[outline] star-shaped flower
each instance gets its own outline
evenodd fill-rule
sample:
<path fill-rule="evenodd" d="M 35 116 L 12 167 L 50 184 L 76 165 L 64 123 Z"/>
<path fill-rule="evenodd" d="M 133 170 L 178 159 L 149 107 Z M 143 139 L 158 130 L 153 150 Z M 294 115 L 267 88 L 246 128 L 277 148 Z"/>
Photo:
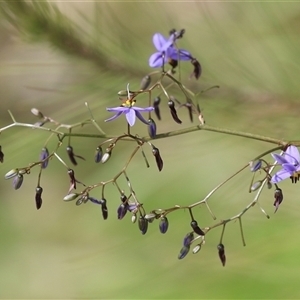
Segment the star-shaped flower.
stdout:
<path fill-rule="evenodd" d="M 155 33 L 153 37 L 153 43 L 158 52 L 156 52 L 150 56 L 149 61 L 149 66 L 153 68 L 156 68 L 161 67 L 172 60 L 191 60 L 192 58 L 191 54 L 187 51 L 182 49 L 176 49 L 174 46 L 174 42 L 176 38 L 176 33 L 172 33 L 168 39 L 166 39 L 163 35 L 159 33 Z"/>
<path fill-rule="evenodd" d="M 149 112 L 155 109 L 153 107 L 149 107 L 143 108 L 134 106 L 135 102 L 135 100 L 128 99 L 119 107 L 111 108 L 107 108 L 107 111 L 113 112 L 117 112 L 114 116 L 110 118 L 105 120 L 105 122 L 111 121 L 117 118 L 122 114 L 125 114 L 127 121 L 130 126 L 133 126 L 135 123 L 136 117 L 141 121 L 147 125 L 149 125 L 148 121 L 144 119 L 144 118 L 141 113 L 142 112 Z"/>
<path fill-rule="evenodd" d="M 299 180 L 300 172 L 300 155 L 298 150 L 296 146 L 290 145 L 287 149 L 283 155 L 283 156 L 277 155 L 279 154 L 273 153 L 271 154 L 278 164 L 282 166 L 282 169 L 275 173 L 272 178 L 271 181 L 273 183 L 277 183 L 281 181 L 290 177 L 291 178 L 293 183 L 295 183 Z"/>

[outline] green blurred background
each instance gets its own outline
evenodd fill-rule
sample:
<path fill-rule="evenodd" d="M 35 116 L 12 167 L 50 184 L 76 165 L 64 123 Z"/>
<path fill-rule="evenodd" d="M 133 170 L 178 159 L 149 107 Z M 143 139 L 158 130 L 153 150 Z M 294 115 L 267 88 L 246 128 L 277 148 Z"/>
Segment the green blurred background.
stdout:
<path fill-rule="evenodd" d="M 186 28 L 186 33 L 179 46 L 189 50 L 202 64 L 203 74 L 199 81 L 186 79 L 185 84 L 196 92 L 213 85 L 220 85 L 220 89 L 211 90 L 202 96 L 201 103 L 207 124 L 292 140 L 299 139 L 299 99 L 300 3 L 262 3 L 188 2 L 184 3 L 136 2 L 60 2 L 48 4 L 4 1 L 1 5 L 0 32 L 0 81 L 1 95 L 0 126 L 11 123 L 7 110 L 11 110 L 18 121 L 32 123 L 36 121 L 29 109 L 36 107 L 46 114 L 65 123 L 77 122 L 89 118 L 84 103 L 88 102 L 98 122 L 107 133 L 118 134 L 124 132 L 124 118 L 108 124 L 102 121 L 112 114 L 105 112 L 105 107 L 118 105 L 117 92 L 130 83 L 132 89 L 137 89 L 142 77 L 151 71 L 147 64 L 149 56 L 153 53 L 152 36 L 156 31 L 166 35 L 171 28 Z M 206 244 L 197 255 L 190 254 L 181 262 L 177 258 L 183 238 L 190 229 L 188 212 L 181 211 L 170 214 L 170 229 L 165 235 L 159 234 L 157 221 L 150 225 L 147 235 L 143 236 L 127 215 L 123 221 L 117 221 L 116 211 L 119 201 L 114 187 L 107 188 L 109 219 L 103 222 L 99 208 L 91 204 L 78 207 L 62 200 L 69 188 L 69 180 L 64 168 L 54 159 L 42 176 L 43 205 L 39 212 L 35 210 L 34 196 L 37 177 L 36 168 L 26 177 L 20 190 L 14 191 L 10 181 L 1 180 L 0 223 L 0 298 L 186 299 L 300 299 L 300 291 L 298 283 L 300 272 L 299 245 L 299 187 L 287 181 L 281 184 L 285 198 L 278 212 L 273 214 L 273 191 L 264 191 L 259 202 L 272 217 L 268 221 L 256 206 L 242 218 L 247 246 L 243 248 L 237 222 L 228 224 L 223 242 L 226 248 L 227 262 L 225 269 L 221 266 L 216 249 L 221 231 L 220 227 L 208 234 Z M 164 170 L 159 174 L 147 148 L 151 167 L 147 169 L 141 156 L 137 155 L 127 170 L 139 200 L 149 209 L 189 204 L 201 199 L 215 186 L 257 155 L 273 147 L 265 143 L 208 132 L 195 132 L 186 135 L 155 141 L 164 159 Z M 5 154 L 5 161 L 0 170 L 1 178 L 10 169 L 24 166 L 38 159 L 41 148 L 48 135 L 44 132 L 21 128 L 14 128 L 2 133 L 0 143 Z M 106 165 L 94 165 L 93 160 L 94 150 L 101 140 L 74 138 L 72 143 L 77 153 L 84 156 L 88 161 L 79 163 L 75 170 L 78 179 L 88 184 L 109 179 L 120 170 L 132 148 L 125 143 L 115 149 L 113 157 Z M 253 198 L 248 189 L 251 174 L 245 172 L 214 195 L 209 202 L 219 221 L 241 211 Z M 164 107 L 162 121 L 158 123 L 159 132 L 190 126 L 187 116 L 180 111 L 183 125 L 174 124 Z M 202 226 L 214 224 L 205 207 L 195 209 L 195 217 Z M 189 64 L 183 66 L 183 76 L 187 79 L 191 70 Z M 134 128 L 138 134 L 145 135 L 145 128 L 139 124 Z M 82 128 L 79 132 L 96 133 L 95 129 L 91 126 Z M 62 148 L 59 154 L 68 160 Z"/>

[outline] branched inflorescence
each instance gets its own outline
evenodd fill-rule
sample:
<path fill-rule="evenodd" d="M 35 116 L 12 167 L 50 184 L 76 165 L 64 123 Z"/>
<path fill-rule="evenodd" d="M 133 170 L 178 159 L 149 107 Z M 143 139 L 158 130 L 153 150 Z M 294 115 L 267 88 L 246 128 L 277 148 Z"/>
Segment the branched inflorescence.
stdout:
<path fill-rule="evenodd" d="M 205 243 L 206 237 L 210 230 L 218 227 L 222 228 L 220 239 L 217 244 L 218 255 L 223 266 L 226 264 L 225 248 L 223 240 L 227 223 L 238 219 L 242 241 L 245 246 L 245 241 L 242 224 L 242 218 L 249 209 L 257 205 L 268 219 L 269 216 L 258 202 L 260 196 L 264 188 L 272 189 L 274 185 L 274 204 L 276 212 L 283 200 L 283 193 L 277 184 L 281 181 L 290 177 L 294 184 L 300 180 L 300 156 L 297 148 L 298 144 L 267 137 L 213 127 L 206 124 L 199 103 L 199 97 L 204 91 L 194 93 L 182 84 L 180 63 L 191 62 L 193 69 L 190 77 L 199 79 L 201 75 L 201 66 L 197 59 L 188 51 L 177 47 L 178 40 L 183 38 L 185 31 L 170 30 L 168 39 L 159 33 L 154 34 L 153 43 L 157 51 L 149 57 L 149 63 L 150 67 L 159 69 L 150 73 L 143 78 L 139 90 L 131 90 L 128 83 L 125 89 L 118 92 L 120 103 L 115 107 L 107 108 L 108 112 L 115 113 L 104 122 L 113 121 L 124 115 L 126 120 L 125 133 L 117 136 L 110 136 L 104 132 L 95 120 L 91 111 L 85 102 L 90 118 L 82 122 L 74 124 L 63 124 L 43 114 L 40 110 L 34 108 L 30 111 L 39 119 L 35 124 L 19 123 L 9 111 L 13 123 L 0 129 L 0 133 L 15 126 L 25 127 L 48 131 L 49 135 L 42 148 L 39 159 L 25 167 L 18 167 L 6 173 L 5 178 L 12 179 L 14 189 L 21 189 L 24 178 L 35 167 L 39 168 L 37 183 L 35 190 L 36 209 L 41 209 L 43 189 L 41 185 L 41 178 L 42 174 L 52 159 L 57 159 L 64 167 L 70 183 L 63 198 L 64 202 L 75 201 L 77 206 L 90 202 L 101 207 L 102 215 L 104 220 L 108 218 L 108 207 L 116 207 L 116 218 L 122 221 L 127 215 L 131 215 L 131 221 L 138 224 L 138 228 L 143 235 L 147 232 L 149 223 L 158 220 L 159 231 L 164 234 L 168 231 L 169 227 L 168 215 L 179 210 L 187 210 L 190 216 L 189 230 L 183 238 L 182 245 L 178 255 L 179 260 L 184 258 L 189 252 L 193 243 L 192 253 L 197 253 Z M 148 168 L 149 163 L 142 147 L 149 146 L 158 170 L 162 172 L 164 164 L 161 152 L 152 142 L 152 140 L 189 133 L 197 130 L 205 130 L 259 140 L 277 145 L 275 147 L 259 155 L 215 187 L 202 199 L 189 205 L 177 205 L 167 208 L 146 209 L 137 196 L 128 175 L 127 169 L 136 153 L 141 152 Z M 113 178 L 87 185 L 80 180 L 75 173 L 74 168 L 79 162 L 86 160 L 74 150 L 70 140 L 75 136 L 80 136 L 84 138 L 97 137 L 103 140 L 96 148 L 94 158 L 95 163 L 108 163 L 112 156 L 114 149 L 119 146 L 120 141 L 133 142 L 134 146 L 130 155 L 125 163 L 117 172 Z M 193 211 L 195 207 L 204 206 L 211 216 L 213 220 L 217 219 L 209 204 L 212 195 L 244 170 L 248 170 L 249 174 L 254 173 L 249 188 L 249 193 L 255 193 L 253 200 L 237 214 L 225 220 L 220 220 L 209 227 L 194 218 Z M 162 120 L 161 106 L 164 101 L 175 124 L 183 123 L 178 114 L 178 109 L 184 109 L 187 113 L 191 123 L 196 115 L 197 125 L 191 127 L 158 134 L 155 119 Z M 111 184 L 117 189 L 120 199 L 115 203 L 111 203 L 106 199 L 105 187 Z M 132 132 L 137 118 L 147 127 L 148 135 L 141 137 Z M 75 132 L 76 128 L 92 124 L 100 133 L 93 135 L 88 133 L 80 134 Z M 66 163 L 59 154 L 64 145 L 71 164 Z M 126 179 L 128 190 L 126 194 L 119 182 L 120 178 Z M 181 92 L 181 102 L 171 93 L 174 87 Z M 57 139 L 56 147 L 51 151 L 47 148 L 52 139 Z M 148 95 L 147 105 L 140 103 L 141 95 Z M 97 198 L 93 196 L 94 189 L 101 189 L 101 197 Z M 0 145 L 0 162 L 4 162 L 4 154 Z M 275 161 L 269 163 L 266 158 L 270 153 Z M 273 169 L 278 166 L 282 168 L 272 176 Z M 54 130 L 46 125 L 50 123 L 55 125 Z M 281 150 L 281 154 L 271 153 L 277 150 Z"/>

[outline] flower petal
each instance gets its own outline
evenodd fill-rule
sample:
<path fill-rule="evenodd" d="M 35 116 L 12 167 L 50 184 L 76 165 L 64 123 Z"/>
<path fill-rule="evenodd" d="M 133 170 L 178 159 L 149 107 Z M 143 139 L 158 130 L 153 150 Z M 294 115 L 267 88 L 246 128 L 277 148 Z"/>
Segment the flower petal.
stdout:
<path fill-rule="evenodd" d="M 294 165 L 298 165 L 300 161 L 300 155 L 297 147 L 296 147 L 292 145 L 288 147 L 284 155 L 285 159 L 290 163 Z"/>
<path fill-rule="evenodd" d="M 136 115 L 136 111 L 135 113 L 134 109 L 130 108 L 128 112 L 127 111 L 126 116 L 127 121 L 131 127 L 132 126 L 135 124 Z"/>
<path fill-rule="evenodd" d="M 282 168 L 286 171 L 291 173 L 289 174 L 292 175 L 295 171 L 296 173 L 297 169 L 293 164 L 287 163 L 286 164 L 282 164 Z"/>
<path fill-rule="evenodd" d="M 291 176 L 290 172 L 287 171 L 283 169 L 281 171 L 280 169 L 277 173 L 276 172 L 273 176 L 271 180 L 272 183 L 277 183 L 281 181 L 290 177 Z"/>
<path fill-rule="evenodd" d="M 121 107 L 110 108 L 106 108 L 107 111 L 112 112 L 122 112 L 126 113 L 128 110 L 128 108 L 126 107 L 119 106 Z"/>
<path fill-rule="evenodd" d="M 147 120 L 144 119 L 144 118 L 139 111 L 135 111 L 135 113 L 139 120 L 146 124 L 146 125 L 150 125 L 149 124 L 147 121 Z"/>
<path fill-rule="evenodd" d="M 179 49 L 179 51 L 174 48 L 173 48 L 174 49 L 173 51 L 168 53 L 169 57 L 175 60 L 191 60 L 192 57 L 190 53 L 187 51 L 183 49 Z"/>
<path fill-rule="evenodd" d="M 163 35 L 159 33 L 155 33 L 153 36 L 153 43 L 155 47 L 158 51 L 163 51 L 167 48 L 164 47 L 168 45 L 168 42 Z"/>
<path fill-rule="evenodd" d="M 163 57 L 161 53 L 159 52 L 155 52 L 157 53 L 152 54 L 149 59 L 149 65 L 150 67 L 155 68 L 162 67 L 164 63 L 163 61 Z"/>
<path fill-rule="evenodd" d="M 277 163 L 281 165 L 285 163 L 289 163 L 290 162 L 286 160 L 285 157 L 282 156 L 275 153 L 271 153 L 272 156 Z"/>
<path fill-rule="evenodd" d="M 138 107 L 132 107 L 135 111 L 146 112 L 153 111 L 154 109 L 154 107 L 148 107 L 144 108 Z"/>
<path fill-rule="evenodd" d="M 111 121 L 114 120 L 120 116 L 123 112 L 119 111 L 121 112 L 119 112 L 110 118 L 105 120 L 105 122 Z"/>

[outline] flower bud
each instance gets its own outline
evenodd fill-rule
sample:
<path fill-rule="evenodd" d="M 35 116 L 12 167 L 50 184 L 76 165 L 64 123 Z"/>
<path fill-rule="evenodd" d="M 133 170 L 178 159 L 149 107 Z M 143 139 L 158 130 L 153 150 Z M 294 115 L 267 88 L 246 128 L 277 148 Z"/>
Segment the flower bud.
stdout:
<path fill-rule="evenodd" d="M 37 186 L 36 189 L 36 193 L 35 197 L 36 207 L 38 211 L 41 208 L 42 204 L 42 197 L 41 197 L 43 190 L 43 188 L 39 186 Z"/>
<path fill-rule="evenodd" d="M 148 227 L 148 223 L 147 219 L 146 219 L 142 216 L 140 216 L 138 222 L 138 226 L 140 230 L 143 235 L 147 232 Z"/>
<path fill-rule="evenodd" d="M 76 162 L 75 156 L 73 151 L 73 147 L 69 146 L 67 146 L 66 150 L 70 160 L 74 165 L 77 165 L 77 160 Z"/>
<path fill-rule="evenodd" d="M 40 160 L 44 162 L 41 163 L 41 168 L 45 169 L 48 165 L 48 161 L 47 157 L 49 156 L 49 152 L 47 148 L 46 147 L 42 148 L 42 150 L 40 156 Z"/>
<path fill-rule="evenodd" d="M 274 194 L 275 202 L 274 200 L 275 212 L 274 212 L 275 214 L 278 209 L 280 204 L 282 203 L 283 199 L 283 194 L 281 189 L 277 187 Z"/>
<path fill-rule="evenodd" d="M 259 187 L 260 189 L 261 184 L 262 186 L 262 181 L 258 181 L 256 182 L 251 186 L 250 190 L 251 192 L 256 191 Z"/>
<path fill-rule="evenodd" d="M 201 249 L 201 244 L 199 244 L 195 246 L 192 251 L 194 255 L 195 254 L 198 253 Z"/>
<path fill-rule="evenodd" d="M 255 172 L 260 169 L 262 165 L 262 162 L 259 158 L 258 160 L 252 161 L 249 163 L 250 169 L 251 172 Z"/>
<path fill-rule="evenodd" d="M 137 219 L 137 218 L 136 214 L 133 214 L 131 218 L 132 223 L 135 223 Z"/>
<path fill-rule="evenodd" d="M 160 219 L 159 228 L 161 233 L 164 234 L 167 232 L 169 224 L 167 217 L 163 216 Z"/>
<path fill-rule="evenodd" d="M 14 176 L 13 185 L 14 189 L 16 190 L 20 188 L 23 182 L 23 176 L 22 174 L 18 174 L 15 178 Z"/>
<path fill-rule="evenodd" d="M 75 200 L 79 195 L 80 194 L 72 193 L 67 195 L 62 199 L 67 202 L 70 201 Z"/>
<path fill-rule="evenodd" d="M 183 247 L 182 247 L 178 256 L 178 259 L 183 259 L 188 253 L 190 249 L 190 248 L 189 246 L 185 246 Z"/>
<path fill-rule="evenodd" d="M 220 243 L 220 245 L 219 243 L 217 247 L 218 251 L 218 254 L 223 266 L 225 266 L 226 261 L 225 250 L 224 245 Z"/>
<path fill-rule="evenodd" d="M 128 93 L 127 90 L 121 90 L 118 92 L 118 96 L 123 97 L 127 97 Z"/>
<path fill-rule="evenodd" d="M 107 151 L 109 152 L 105 152 L 102 157 L 101 160 L 102 163 L 105 163 L 110 159 L 111 155 L 111 151 Z"/>
<path fill-rule="evenodd" d="M 149 135 L 153 140 L 156 136 L 156 133 L 157 129 L 155 121 L 151 118 L 148 121 L 149 125 L 148 126 L 148 131 Z"/>
<path fill-rule="evenodd" d="M 144 216 L 146 220 L 150 223 L 152 223 L 155 218 L 156 218 L 156 214 L 152 213 L 148 213 L 150 214 L 147 214 Z"/>
<path fill-rule="evenodd" d="M 43 117 L 44 119 L 44 115 L 40 112 L 42 111 L 37 110 L 39 109 L 33 108 L 32 107 L 31 112 L 32 114 L 42 119 Z"/>
<path fill-rule="evenodd" d="M 95 162 L 98 163 L 101 161 L 103 153 L 101 146 L 99 146 L 96 148 L 95 155 Z"/>
<path fill-rule="evenodd" d="M 191 232 L 187 234 L 186 235 L 184 238 L 183 242 L 183 246 L 189 246 L 193 239 L 194 239 L 194 235 L 193 232 Z"/>
<path fill-rule="evenodd" d="M 145 75 L 147 76 L 144 76 L 140 84 L 140 89 L 142 90 L 146 90 L 149 86 L 151 82 L 151 77 L 149 75 Z"/>
<path fill-rule="evenodd" d="M 19 173 L 18 169 L 13 169 L 11 170 L 5 174 L 5 179 L 10 179 L 18 175 Z"/>
<path fill-rule="evenodd" d="M 123 219 L 127 212 L 127 209 L 128 205 L 123 203 L 121 204 L 120 205 L 117 210 L 117 216 L 119 220 Z"/>
<path fill-rule="evenodd" d="M 101 199 L 101 209 L 103 218 L 105 221 L 108 217 L 108 210 L 106 204 L 106 199 L 102 198 L 104 199 Z"/>
<path fill-rule="evenodd" d="M 159 106 L 161 99 L 160 97 L 156 97 L 153 102 L 154 111 L 158 120 L 161 120 L 161 118 Z"/>

